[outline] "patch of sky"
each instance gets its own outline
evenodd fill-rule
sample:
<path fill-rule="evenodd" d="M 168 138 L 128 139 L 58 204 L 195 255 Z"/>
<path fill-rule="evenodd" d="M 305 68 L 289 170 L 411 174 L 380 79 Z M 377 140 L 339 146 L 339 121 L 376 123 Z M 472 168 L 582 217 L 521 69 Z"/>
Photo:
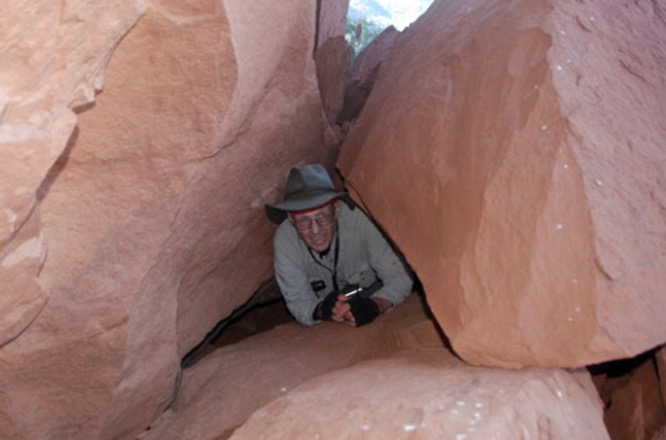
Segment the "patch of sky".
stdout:
<path fill-rule="evenodd" d="M 395 26 L 398 30 L 402 31 L 419 17 L 429 7 L 433 0 L 350 0 L 348 18 L 357 20 L 365 18 L 369 22 L 375 23 L 381 27 L 385 28 L 391 25 Z"/>
<path fill-rule="evenodd" d="M 367 44 L 389 26 L 393 25 L 397 30 L 402 31 L 424 13 L 434 0 L 350 0 L 348 11 L 348 24 L 345 36 L 348 43 L 354 50 L 356 56 Z"/>

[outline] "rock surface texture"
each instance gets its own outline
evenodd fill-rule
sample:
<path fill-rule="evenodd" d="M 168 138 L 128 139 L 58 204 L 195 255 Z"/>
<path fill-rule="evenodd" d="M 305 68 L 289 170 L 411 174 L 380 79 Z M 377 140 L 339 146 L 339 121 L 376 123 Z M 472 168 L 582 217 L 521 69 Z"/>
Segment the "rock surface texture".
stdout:
<path fill-rule="evenodd" d="M 313 58 L 316 7 L 312 2 L 262 0 L 253 2 L 151 0 L 143 2 L 78 0 L 65 2 L 19 1 L 4 6 L 0 19 L 0 89 L 0 285 L 0 437 L 11 439 L 126 439 L 143 430 L 170 401 L 181 359 L 216 323 L 245 301 L 271 274 L 271 244 L 273 227 L 264 216 L 263 205 L 278 200 L 288 168 L 297 162 L 332 162 L 333 153 L 323 145 L 323 120 Z"/>
<path fill-rule="evenodd" d="M 332 125 L 336 123 L 339 115 L 343 108 L 344 103 L 345 85 L 345 80 L 350 62 L 352 51 L 342 36 L 331 38 L 316 50 L 314 57 L 316 65 L 318 84 L 327 121 Z"/>
<path fill-rule="evenodd" d="M 181 392 L 173 405 L 146 434 L 145 440 L 217 440 L 226 438 L 254 412 L 262 406 L 289 392 L 302 383 L 328 372 L 347 367 L 366 359 L 388 356 L 408 347 L 438 347 L 444 349 L 433 322 L 426 319 L 418 296 L 412 295 L 398 308 L 383 316 L 371 325 L 357 329 L 329 323 L 307 329 L 295 323 L 287 324 L 216 351 L 185 371 Z"/>
<path fill-rule="evenodd" d="M 219 350 L 185 371 L 183 390 L 173 405 L 142 438 L 146 440 L 222 440 L 230 436 L 235 439 L 363 439 L 441 438 L 448 439 L 528 438 L 557 439 L 609 439 L 603 424 L 601 404 L 588 374 L 583 371 L 572 374 L 561 370 L 533 369 L 518 372 L 467 366 L 444 346 L 433 321 L 427 317 L 417 295 L 413 295 L 396 309 L 380 317 L 371 325 L 356 329 L 332 324 L 324 324 L 310 328 L 287 324 Z"/>
<path fill-rule="evenodd" d="M 601 418 L 601 408 L 597 397 L 589 392 L 591 383 L 587 372 L 578 377 L 560 370 L 533 369 L 514 371 L 463 366 L 444 349 L 414 351 L 386 359 L 364 362 L 352 367 L 319 377 L 278 398 L 252 415 L 244 425 L 233 434 L 232 439 L 446 439 L 473 440 L 500 439 L 598 440 L 609 439 Z"/>
<path fill-rule="evenodd" d="M 318 20 L 316 38 L 316 47 L 317 49 L 327 42 L 329 39 L 345 35 L 347 24 L 347 16 L 349 4 L 349 0 L 317 0 L 317 14 Z"/>
<path fill-rule="evenodd" d="M 342 149 L 339 165 L 358 197 L 401 248 L 423 282 L 430 306 L 457 353 L 472 364 L 509 367 L 542 366 L 574 367 L 634 355 L 666 342 L 666 270 L 666 185 L 663 171 L 666 167 L 666 100 L 662 97 L 666 76 L 666 8 L 663 2 L 606 3 L 558 1 L 471 1 L 439 1 L 402 35 L 380 69 L 378 80 L 357 124 Z"/>
<path fill-rule="evenodd" d="M 338 116 L 338 121 L 343 122 L 351 122 L 359 115 L 373 87 L 380 66 L 383 60 L 390 52 L 391 47 L 397 40 L 401 34 L 395 27 L 391 26 L 383 31 L 368 44 L 355 59 L 349 71 L 345 82 L 344 103 L 342 113 Z"/>
<path fill-rule="evenodd" d="M 666 410 L 661 396 L 659 379 L 654 362 L 650 359 L 638 367 L 628 375 L 613 380 L 617 382 L 610 398 L 604 418 L 608 430 L 613 440 L 649 440 L 658 432 L 661 427 L 666 426 Z"/>
<path fill-rule="evenodd" d="M 660 388 L 663 406 L 666 412 L 666 346 L 662 346 L 655 354 L 655 360 L 657 368 L 657 374 L 660 379 Z"/>

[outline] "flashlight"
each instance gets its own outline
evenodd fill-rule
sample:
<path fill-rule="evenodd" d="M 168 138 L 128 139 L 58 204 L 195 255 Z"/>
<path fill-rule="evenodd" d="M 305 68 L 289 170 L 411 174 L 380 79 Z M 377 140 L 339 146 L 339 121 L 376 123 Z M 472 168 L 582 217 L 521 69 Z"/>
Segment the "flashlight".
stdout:
<path fill-rule="evenodd" d="M 344 294 L 344 297 L 347 298 L 354 296 L 354 295 L 363 290 L 362 286 L 357 288 L 351 291 Z"/>

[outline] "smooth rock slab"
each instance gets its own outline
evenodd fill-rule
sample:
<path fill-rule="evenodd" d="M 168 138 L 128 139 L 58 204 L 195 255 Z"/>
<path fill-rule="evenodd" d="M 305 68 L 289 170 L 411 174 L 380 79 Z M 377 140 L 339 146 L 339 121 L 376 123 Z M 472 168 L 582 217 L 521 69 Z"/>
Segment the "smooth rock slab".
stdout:
<path fill-rule="evenodd" d="M 127 439 L 144 430 L 171 401 L 181 358 L 220 320 L 246 301 L 272 273 L 271 241 L 275 226 L 265 218 L 264 203 L 277 201 L 289 168 L 298 162 L 332 162 L 333 151 L 324 144 L 322 111 L 312 56 L 316 16 L 314 3 L 297 1 L 224 2 L 207 0 L 83 1 L 54 2 L 41 0 L 3 3 L 0 24 L 2 61 L 0 72 L 0 345 L 0 438 L 89 440 Z"/>
<path fill-rule="evenodd" d="M 471 364 L 517 368 L 528 366 L 575 367 L 636 355 L 666 342 L 666 251 L 665 121 L 666 31 L 662 9 L 651 3 L 632 4 L 559 1 L 470 1 L 438 1 L 399 38 L 382 64 L 373 91 L 341 151 L 339 166 L 350 187 L 402 250 L 424 285 L 430 306 L 457 353 Z"/>
<path fill-rule="evenodd" d="M 367 326 L 356 328 L 330 323 L 326 323 L 312 327 L 304 327 L 295 323 L 287 324 L 228 346 L 216 350 L 185 370 L 181 390 L 175 403 L 146 434 L 145 440 L 216 440 L 227 437 L 255 411 L 272 400 L 284 395 L 306 381 L 326 373 L 353 365 L 363 360 L 390 355 L 401 349 L 424 347 L 444 347 L 432 320 L 426 318 L 420 299 L 413 294 L 398 307 Z M 449 362 L 461 362 L 449 358 Z"/>
<path fill-rule="evenodd" d="M 485 440 L 489 439 L 600 440 L 609 439 L 602 420 L 600 400 L 590 390 L 591 382 L 587 373 L 571 374 L 561 370 L 533 369 L 518 371 L 460 366 L 445 349 L 433 349 L 398 355 L 389 359 L 370 361 L 314 379 L 257 411 L 231 438 L 237 439 L 420 439 Z"/>

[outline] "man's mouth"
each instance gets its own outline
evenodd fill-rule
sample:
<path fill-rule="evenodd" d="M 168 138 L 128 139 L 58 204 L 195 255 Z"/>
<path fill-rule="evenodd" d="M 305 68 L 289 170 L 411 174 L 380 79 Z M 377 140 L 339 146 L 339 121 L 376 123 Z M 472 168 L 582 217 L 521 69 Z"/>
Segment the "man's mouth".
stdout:
<path fill-rule="evenodd" d="M 321 236 L 316 236 L 312 237 L 312 242 L 317 245 L 325 244 L 326 238 L 324 235 L 319 235 Z"/>

